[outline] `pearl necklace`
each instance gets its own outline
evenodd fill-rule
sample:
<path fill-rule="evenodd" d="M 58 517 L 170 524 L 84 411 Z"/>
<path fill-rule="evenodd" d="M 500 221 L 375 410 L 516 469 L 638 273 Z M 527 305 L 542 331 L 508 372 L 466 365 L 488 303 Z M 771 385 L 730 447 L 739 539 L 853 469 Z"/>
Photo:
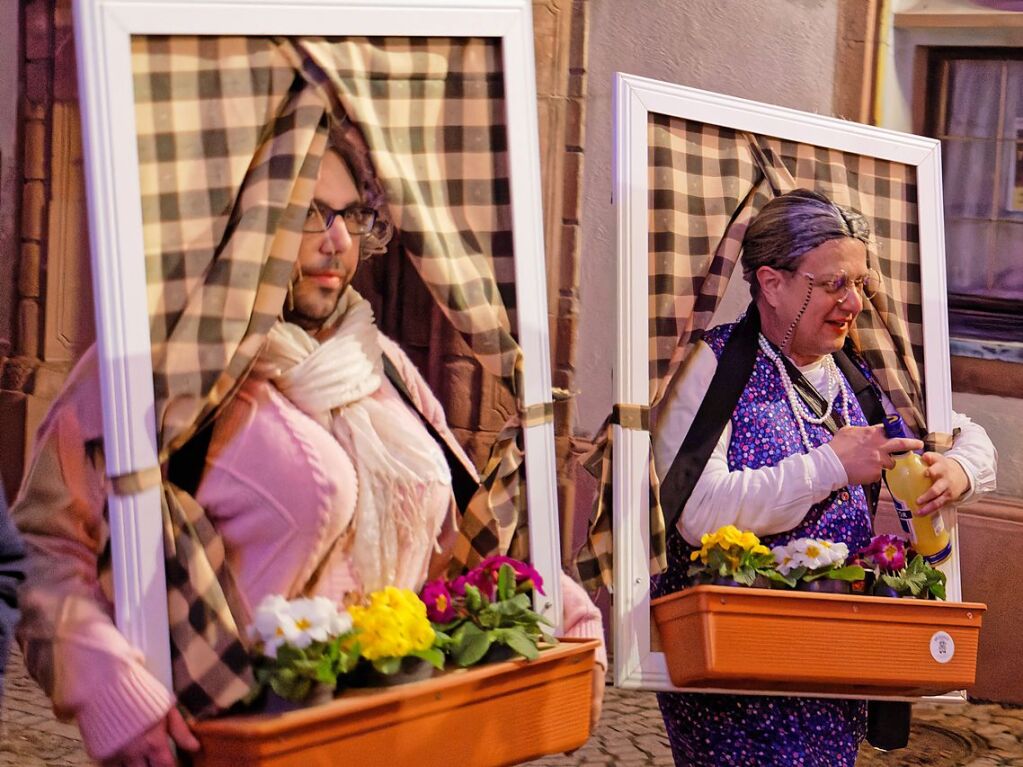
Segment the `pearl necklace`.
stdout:
<path fill-rule="evenodd" d="M 766 357 L 773 362 L 777 369 L 792 412 L 795 416 L 804 446 L 808 452 L 813 449 L 805 425 L 807 423 L 819 426 L 825 423 L 832 415 L 836 391 L 840 394 L 842 415 L 845 423 L 849 424 L 849 400 L 846 388 L 842 386 L 839 372 L 831 354 L 825 356 L 822 361 L 825 373 L 826 387 L 824 398 L 827 402 L 826 410 L 821 417 L 816 417 L 797 392 L 789 376 L 783 360 L 763 335 L 759 334 L 759 346 Z"/>

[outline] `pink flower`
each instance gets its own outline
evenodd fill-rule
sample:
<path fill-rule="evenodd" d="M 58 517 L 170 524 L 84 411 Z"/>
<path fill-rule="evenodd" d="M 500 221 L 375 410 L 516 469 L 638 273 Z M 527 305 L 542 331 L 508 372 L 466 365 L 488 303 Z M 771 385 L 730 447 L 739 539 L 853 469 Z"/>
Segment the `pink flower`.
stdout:
<path fill-rule="evenodd" d="M 542 595 L 545 595 L 542 577 L 532 566 L 524 562 L 505 556 L 493 556 L 485 559 L 468 575 L 472 579 L 475 573 L 481 574 L 474 581 L 481 591 L 489 597 L 492 597 L 502 565 L 507 564 L 513 568 L 518 586 L 528 585 Z M 489 581 L 489 587 L 485 588 L 480 581 Z"/>
<path fill-rule="evenodd" d="M 419 598 L 424 602 L 427 608 L 427 616 L 430 621 L 437 623 L 447 623 L 454 619 L 456 615 L 453 597 L 446 582 L 442 579 L 437 579 L 424 585 Z"/>
<path fill-rule="evenodd" d="M 469 582 L 469 581 L 466 575 L 460 575 L 448 583 L 448 587 L 451 593 L 452 594 L 457 597 L 465 597 L 465 587 Z"/>
<path fill-rule="evenodd" d="M 866 562 L 875 565 L 881 572 L 892 573 L 902 570 L 906 565 L 906 545 L 902 538 L 892 535 L 885 534 L 873 537 L 870 544 L 858 554 Z"/>

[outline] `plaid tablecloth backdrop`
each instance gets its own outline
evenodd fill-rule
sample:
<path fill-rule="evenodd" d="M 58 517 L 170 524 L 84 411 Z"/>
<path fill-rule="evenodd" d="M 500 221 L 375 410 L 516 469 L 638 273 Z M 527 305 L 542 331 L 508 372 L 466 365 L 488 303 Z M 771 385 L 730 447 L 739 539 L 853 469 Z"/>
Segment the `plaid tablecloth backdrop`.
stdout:
<path fill-rule="evenodd" d="M 514 284 L 502 75 L 498 42 L 479 39 L 282 39 L 227 37 L 147 36 L 133 39 L 133 65 L 158 437 L 162 462 L 211 418 L 248 372 L 283 304 L 330 126 L 357 126 L 389 195 L 389 213 L 409 254 L 437 302 L 485 368 L 499 377 L 521 403 L 521 352 L 513 336 Z M 199 717 L 233 705 L 249 688 L 252 676 L 231 607 L 236 598 L 218 535 L 193 497 L 165 480 L 163 493 L 174 686 L 183 706 Z M 483 473 L 483 486 L 463 517 L 456 557 L 467 564 L 497 551 L 501 542 L 525 554 L 525 522 L 519 513 L 523 485 L 520 418 L 514 415 L 496 442 Z"/>
<path fill-rule="evenodd" d="M 871 225 L 876 243 L 869 250 L 869 263 L 882 274 L 882 288 L 859 316 L 852 336 L 883 387 L 910 427 L 925 433 L 922 370 L 923 355 L 915 167 L 814 146 L 736 131 L 665 115 L 651 114 L 648 121 L 649 215 L 649 403 L 619 403 L 615 412 L 634 406 L 656 408 L 690 350 L 707 329 L 737 263 L 746 227 L 765 203 L 778 194 L 800 187 L 821 191 L 836 202 L 862 211 Z M 581 579 L 591 588 L 612 585 L 611 474 L 612 457 L 611 422 L 621 419 L 612 416 L 601 430 L 590 465 L 600 479 L 588 540 L 576 559 Z M 652 574 L 665 568 L 665 527 L 651 455 L 650 460 L 650 565 Z"/>

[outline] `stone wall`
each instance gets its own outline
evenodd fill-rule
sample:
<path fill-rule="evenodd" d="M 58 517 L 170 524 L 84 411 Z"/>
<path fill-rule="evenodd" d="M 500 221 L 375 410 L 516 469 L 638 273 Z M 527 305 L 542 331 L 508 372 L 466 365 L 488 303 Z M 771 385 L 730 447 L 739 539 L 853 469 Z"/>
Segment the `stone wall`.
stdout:
<path fill-rule="evenodd" d="M 22 47 L 3 51 L 3 70 L 18 73 L 15 103 L 5 103 L 0 108 L 14 110 L 20 121 L 17 150 L 21 160 L 17 170 L 20 217 L 14 230 L 5 233 L 4 248 L 17 252 L 16 262 L 0 293 L 11 300 L 14 310 L 10 341 L 0 362 L 0 450 L 0 470 L 9 497 L 19 485 L 24 457 L 39 422 L 70 368 L 94 337 L 81 173 L 81 149 L 70 3 L 66 0 L 32 0 L 21 5 Z"/>

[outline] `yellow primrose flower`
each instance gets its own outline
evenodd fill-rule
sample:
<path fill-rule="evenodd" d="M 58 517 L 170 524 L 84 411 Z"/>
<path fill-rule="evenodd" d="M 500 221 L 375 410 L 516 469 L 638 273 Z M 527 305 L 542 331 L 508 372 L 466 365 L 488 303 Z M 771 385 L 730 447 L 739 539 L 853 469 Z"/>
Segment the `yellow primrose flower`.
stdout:
<path fill-rule="evenodd" d="M 743 549 L 750 550 L 760 543 L 759 539 L 753 532 L 745 531 L 741 534 L 740 543 Z"/>
<path fill-rule="evenodd" d="M 435 634 L 427 617 L 426 606 L 412 591 L 388 586 L 384 590 L 370 593 L 368 606 L 354 606 L 349 609 L 354 626 L 359 630 L 358 639 L 364 657 L 370 660 L 405 656 L 413 652 L 425 650 L 433 645 Z"/>
<path fill-rule="evenodd" d="M 730 545 L 742 545 L 743 534 L 734 525 L 727 525 L 720 529 L 719 532 L 724 542 Z"/>

